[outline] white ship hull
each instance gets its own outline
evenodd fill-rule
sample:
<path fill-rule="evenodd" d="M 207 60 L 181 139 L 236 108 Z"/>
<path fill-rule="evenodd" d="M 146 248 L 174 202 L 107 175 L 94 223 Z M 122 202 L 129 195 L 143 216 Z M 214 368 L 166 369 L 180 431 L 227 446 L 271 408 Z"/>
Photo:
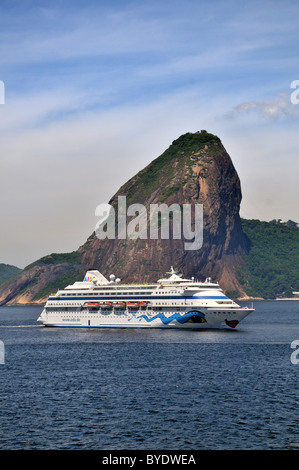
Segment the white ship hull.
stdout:
<path fill-rule="evenodd" d="M 113 275 L 109 281 L 97 271 L 88 271 L 83 282 L 77 282 L 57 292 L 55 296 L 50 296 L 38 320 L 43 326 L 62 327 L 105 328 L 181 328 L 188 329 L 234 327 L 255 309 L 243 308 L 232 300 L 225 296 L 218 284 L 210 281 L 202 282 L 182 278 L 174 273 L 172 269 L 170 278 L 158 280 L 157 284 L 147 285 L 122 285 Z"/>
<path fill-rule="evenodd" d="M 181 328 L 188 329 L 211 328 L 223 328 L 228 327 L 233 328 L 250 313 L 254 310 L 240 308 L 237 310 L 226 311 L 216 310 L 218 311 L 200 309 L 204 316 L 202 321 L 198 322 L 191 319 L 187 320 L 188 316 L 192 317 L 189 309 L 185 313 L 164 311 L 157 316 L 157 312 L 146 312 L 138 311 L 134 314 L 122 311 L 108 314 L 83 312 L 79 316 L 77 312 L 54 312 L 48 313 L 44 310 L 38 320 L 46 326 L 59 327 L 110 328 Z M 191 312 L 195 311 L 192 308 Z"/>

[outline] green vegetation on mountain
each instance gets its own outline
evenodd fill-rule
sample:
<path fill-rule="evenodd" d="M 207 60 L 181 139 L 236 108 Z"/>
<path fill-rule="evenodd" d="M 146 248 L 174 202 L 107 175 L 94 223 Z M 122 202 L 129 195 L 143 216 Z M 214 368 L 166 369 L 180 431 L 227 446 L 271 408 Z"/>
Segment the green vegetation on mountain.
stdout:
<path fill-rule="evenodd" d="M 61 263 L 74 264 L 80 264 L 81 260 L 81 254 L 76 251 L 72 251 L 74 252 L 64 253 L 53 253 L 49 255 L 47 255 L 41 258 L 27 266 L 25 269 L 38 265 L 48 265 Z"/>
<path fill-rule="evenodd" d="M 86 267 L 79 267 L 81 266 L 74 267 L 70 266 L 67 271 L 59 275 L 47 283 L 45 287 L 40 290 L 33 296 L 32 300 L 35 301 L 44 298 L 49 295 L 54 294 L 60 289 L 62 289 L 69 285 L 73 284 L 74 282 L 83 280 L 84 276 L 86 272 Z"/>
<path fill-rule="evenodd" d="M 250 243 L 250 249 L 249 253 L 245 258 L 246 266 L 238 269 L 237 270 L 237 275 L 248 296 L 272 299 L 279 297 L 292 297 L 292 291 L 299 291 L 299 229 L 296 223 L 291 221 L 282 224 L 280 220 L 268 222 L 242 219 L 242 228 Z"/>
<path fill-rule="evenodd" d="M 32 301 L 36 301 L 51 294 L 55 294 L 58 289 L 62 289 L 67 285 L 72 284 L 76 281 L 82 279 L 86 271 L 86 267 L 81 265 L 81 254 L 76 251 L 66 253 L 53 253 L 39 259 L 25 268 L 26 270 L 36 266 L 46 266 L 65 265 L 65 271 L 47 282 L 48 283 L 32 296 Z"/>
<path fill-rule="evenodd" d="M 215 147 L 221 146 L 221 141 L 217 136 L 204 131 L 193 133 L 188 132 L 172 142 L 169 148 L 131 179 L 120 189 L 126 190 L 127 200 L 128 204 L 138 201 L 143 201 L 145 195 L 149 195 L 160 188 L 164 188 L 159 201 L 163 202 L 169 195 L 174 194 L 185 184 L 190 175 L 186 175 L 184 180 L 177 181 L 177 176 L 180 172 L 181 167 L 185 165 L 188 161 L 187 157 L 204 149 L 207 156 L 213 157 L 215 153 Z M 170 181 L 174 180 L 173 186 L 169 186 Z M 135 183 L 137 180 L 137 186 Z"/>
<path fill-rule="evenodd" d="M 0 285 L 2 284 L 20 272 L 21 272 L 21 269 L 15 266 L 14 266 L 7 264 L 0 263 Z"/>

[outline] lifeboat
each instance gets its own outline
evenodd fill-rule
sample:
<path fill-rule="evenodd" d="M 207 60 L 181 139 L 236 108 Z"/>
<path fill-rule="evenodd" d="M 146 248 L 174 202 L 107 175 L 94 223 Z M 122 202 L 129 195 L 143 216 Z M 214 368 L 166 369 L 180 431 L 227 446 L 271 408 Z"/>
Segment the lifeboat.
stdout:
<path fill-rule="evenodd" d="M 101 303 L 99 302 L 85 302 L 82 306 L 81 308 L 89 308 L 100 307 L 101 305 Z"/>
<path fill-rule="evenodd" d="M 140 304 L 139 302 L 127 302 L 127 306 L 129 307 L 138 308 Z"/>

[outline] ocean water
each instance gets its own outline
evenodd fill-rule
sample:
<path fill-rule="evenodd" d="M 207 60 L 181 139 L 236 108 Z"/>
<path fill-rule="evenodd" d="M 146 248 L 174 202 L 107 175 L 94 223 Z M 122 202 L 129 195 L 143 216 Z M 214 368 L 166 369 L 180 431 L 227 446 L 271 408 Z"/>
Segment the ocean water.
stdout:
<path fill-rule="evenodd" d="M 291 347 L 292 342 L 299 339 L 299 301 L 254 301 L 256 311 L 245 319 L 236 330 L 203 330 L 199 331 L 169 330 L 97 329 L 46 328 L 35 324 L 41 307 L 0 307 L 0 339 L 5 355 L 0 366 L 0 450 L 98 450 L 150 450 L 234 450 L 239 449 L 282 450 L 299 448 L 299 394 L 298 387 L 299 365 L 292 358 L 299 358 Z"/>

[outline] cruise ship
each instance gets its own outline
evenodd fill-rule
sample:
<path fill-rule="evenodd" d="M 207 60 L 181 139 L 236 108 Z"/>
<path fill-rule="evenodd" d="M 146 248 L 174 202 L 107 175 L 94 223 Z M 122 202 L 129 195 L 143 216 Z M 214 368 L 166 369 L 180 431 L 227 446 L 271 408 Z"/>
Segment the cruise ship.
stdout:
<path fill-rule="evenodd" d="M 160 279 L 154 284 L 122 284 L 120 279 L 111 274 L 109 281 L 97 270 L 88 270 L 83 281 L 69 285 L 48 298 L 43 310 L 37 321 L 46 326 L 58 327 L 113 328 L 181 328 L 188 329 L 211 328 L 235 328 L 239 322 L 254 310 L 253 308 L 242 307 L 225 295 L 217 282 L 213 283 L 209 277 L 203 282 L 185 278 L 171 267 L 170 276 Z"/>

